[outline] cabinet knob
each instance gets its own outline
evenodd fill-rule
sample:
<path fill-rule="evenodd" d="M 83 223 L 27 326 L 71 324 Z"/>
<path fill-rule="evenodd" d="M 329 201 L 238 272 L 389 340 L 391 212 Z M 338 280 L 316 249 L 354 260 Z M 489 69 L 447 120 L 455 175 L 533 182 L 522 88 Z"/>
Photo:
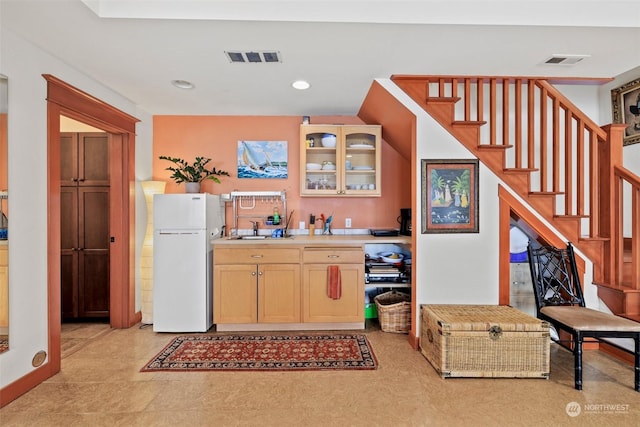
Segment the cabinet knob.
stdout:
<path fill-rule="evenodd" d="M 255 272 L 251 272 L 252 277 L 253 276 L 256 276 L 256 272 L 254 271 Z"/>

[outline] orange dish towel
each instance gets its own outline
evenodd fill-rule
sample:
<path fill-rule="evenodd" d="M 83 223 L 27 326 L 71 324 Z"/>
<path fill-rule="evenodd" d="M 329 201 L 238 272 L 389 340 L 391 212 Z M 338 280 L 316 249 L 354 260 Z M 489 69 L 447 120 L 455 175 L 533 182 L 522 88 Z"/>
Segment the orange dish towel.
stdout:
<path fill-rule="evenodd" d="M 338 265 L 330 265 L 327 272 L 328 277 L 327 284 L 327 296 L 332 299 L 336 300 L 341 298 L 342 289 L 341 284 L 341 273 Z"/>

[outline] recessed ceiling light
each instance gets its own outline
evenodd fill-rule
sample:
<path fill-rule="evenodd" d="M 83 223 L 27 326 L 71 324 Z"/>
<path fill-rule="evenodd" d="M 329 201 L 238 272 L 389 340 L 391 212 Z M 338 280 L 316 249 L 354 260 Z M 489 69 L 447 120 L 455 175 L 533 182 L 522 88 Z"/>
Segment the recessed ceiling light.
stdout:
<path fill-rule="evenodd" d="M 311 86 L 310 85 L 307 81 L 301 80 L 297 80 L 292 83 L 292 87 L 299 90 L 305 90 L 309 88 Z"/>
<path fill-rule="evenodd" d="M 170 83 L 176 87 L 182 89 L 192 89 L 195 87 L 191 82 L 183 80 L 174 80 Z"/>

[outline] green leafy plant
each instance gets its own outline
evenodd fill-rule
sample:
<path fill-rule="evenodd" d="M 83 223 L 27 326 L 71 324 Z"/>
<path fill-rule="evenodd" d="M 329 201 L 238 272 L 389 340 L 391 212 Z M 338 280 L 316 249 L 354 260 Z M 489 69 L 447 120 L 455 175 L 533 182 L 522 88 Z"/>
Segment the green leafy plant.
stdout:
<path fill-rule="evenodd" d="M 456 177 L 454 182 L 452 186 L 452 190 L 457 194 L 461 195 L 465 192 L 470 193 L 470 170 L 464 170 L 460 175 Z"/>
<path fill-rule="evenodd" d="M 168 167 L 165 169 L 172 172 L 171 178 L 177 183 L 179 184 L 183 182 L 195 182 L 199 183 L 206 179 L 210 179 L 218 183 L 221 182 L 218 176 L 230 176 L 229 173 L 223 170 L 217 169 L 215 167 L 207 168 L 207 166 L 211 159 L 203 157 L 196 157 L 194 163 L 190 164 L 183 159 L 166 156 L 159 156 L 159 159 L 172 162 L 175 166 Z"/>

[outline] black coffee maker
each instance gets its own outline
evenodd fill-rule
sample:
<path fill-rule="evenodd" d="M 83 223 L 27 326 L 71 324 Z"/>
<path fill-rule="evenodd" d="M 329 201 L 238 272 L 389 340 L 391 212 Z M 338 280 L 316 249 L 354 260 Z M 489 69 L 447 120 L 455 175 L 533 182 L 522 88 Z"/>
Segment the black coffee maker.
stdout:
<path fill-rule="evenodd" d="M 400 234 L 403 235 L 409 236 L 412 234 L 412 230 L 411 209 L 409 208 L 400 208 L 400 215 L 397 220 L 400 224 Z"/>

